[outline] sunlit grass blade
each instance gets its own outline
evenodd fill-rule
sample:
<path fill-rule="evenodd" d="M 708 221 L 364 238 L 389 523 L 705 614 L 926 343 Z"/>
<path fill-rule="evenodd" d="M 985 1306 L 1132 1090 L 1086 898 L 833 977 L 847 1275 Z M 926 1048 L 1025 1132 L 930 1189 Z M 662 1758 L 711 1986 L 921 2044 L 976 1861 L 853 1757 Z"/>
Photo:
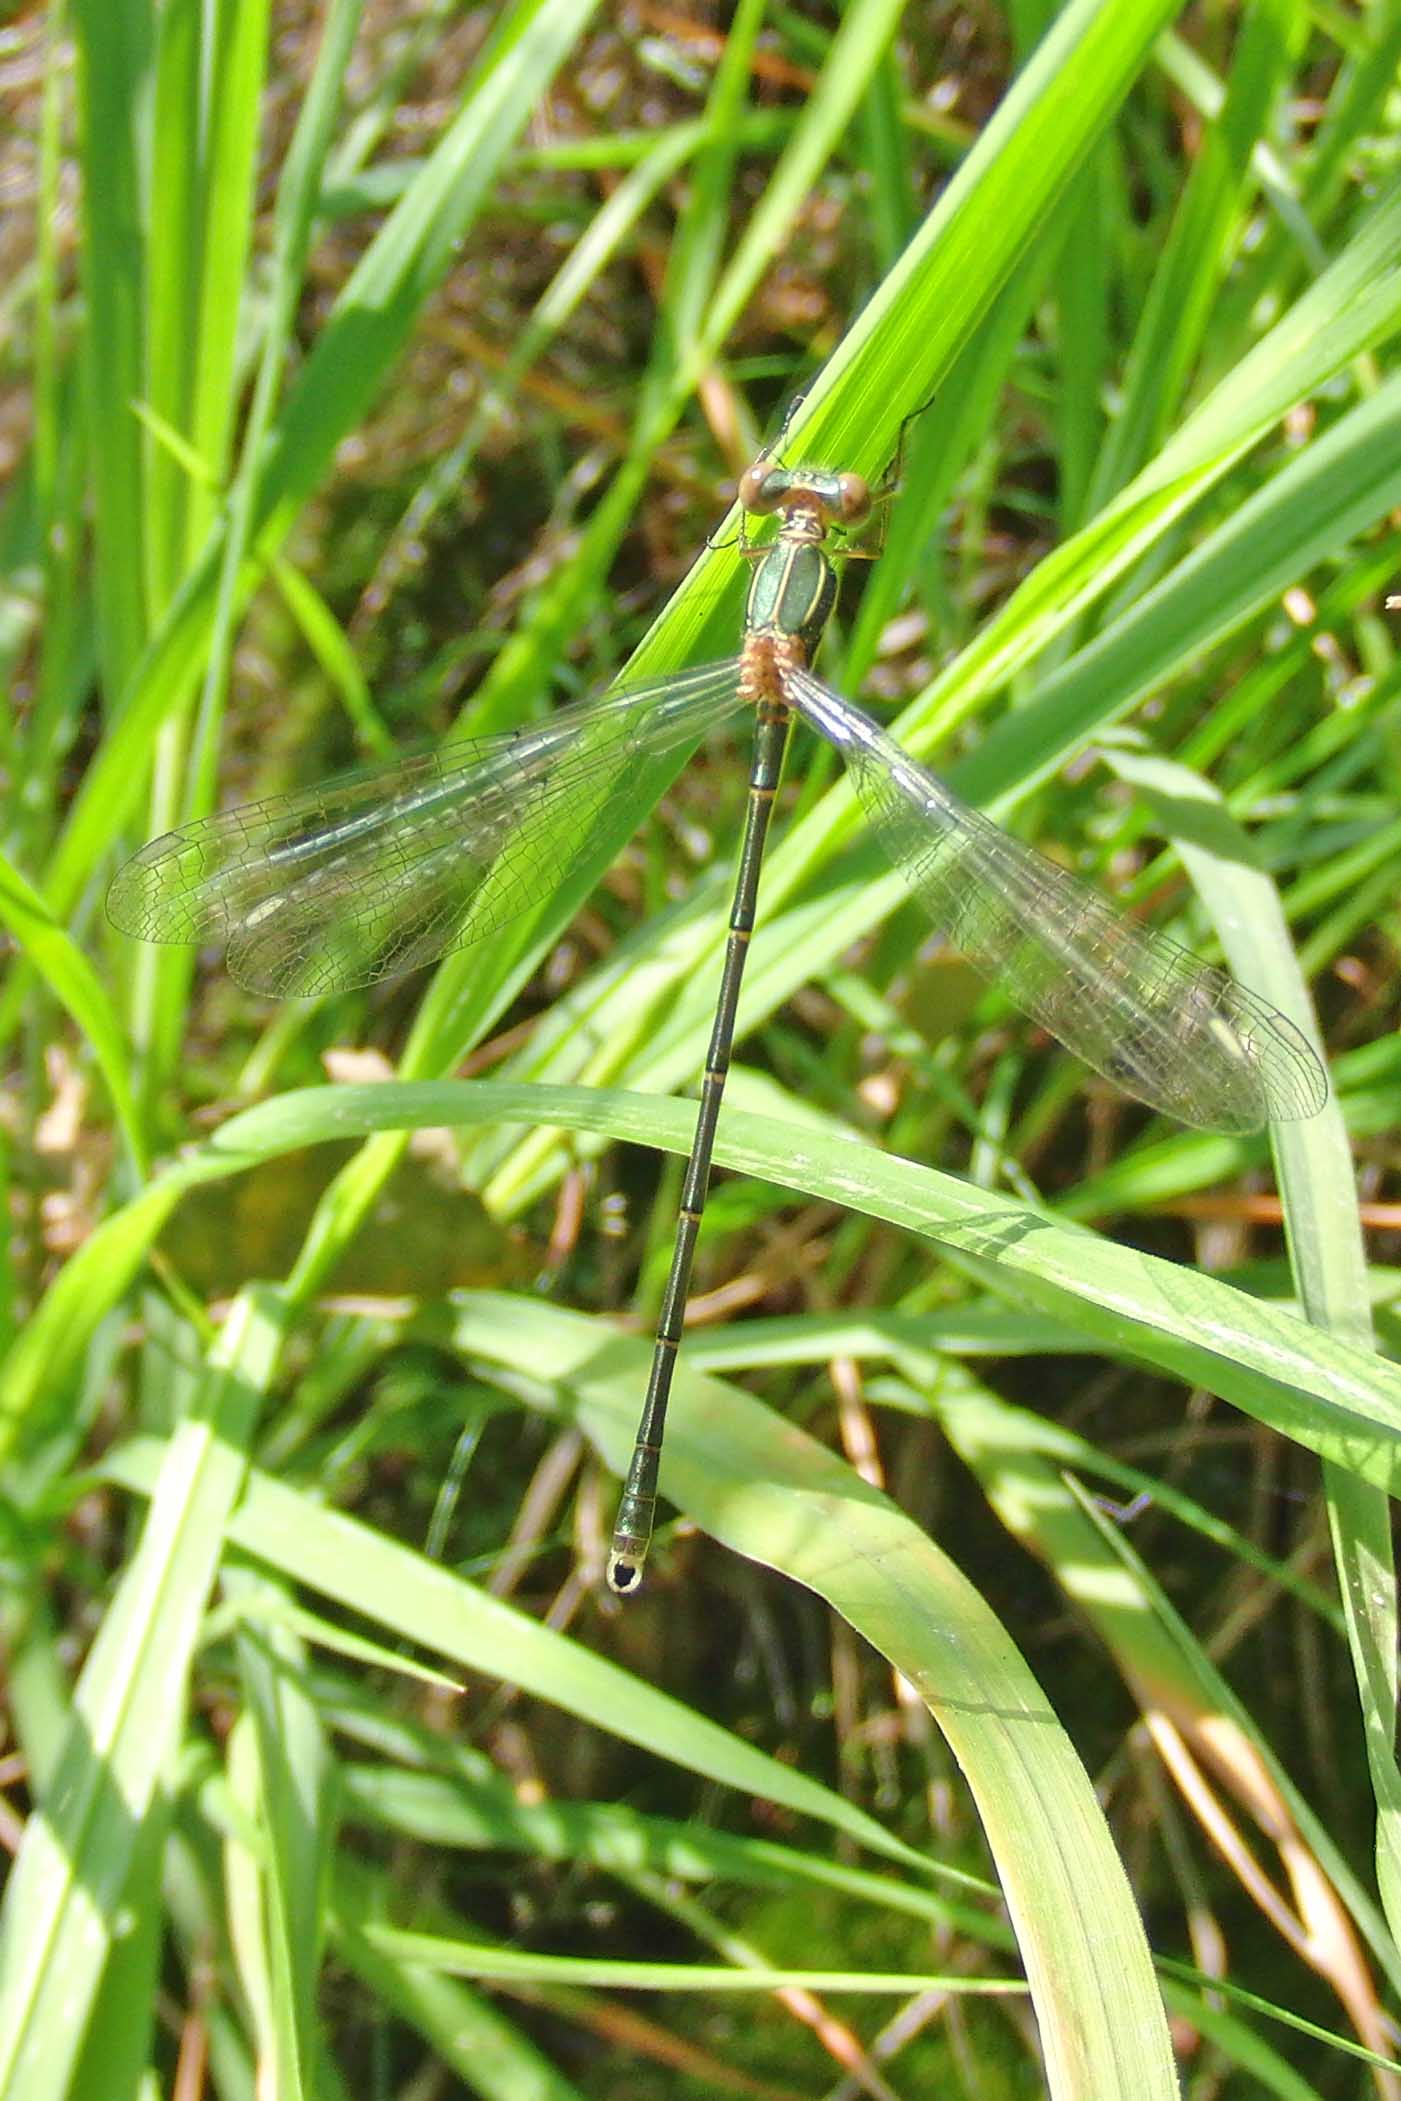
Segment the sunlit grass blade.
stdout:
<path fill-rule="evenodd" d="M 190 1659 L 222 1551 L 223 1527 L 243 1485 L 244 1450 L 256 1416 L 259 1388 L 273 1360 L 278 1324 L 267 1303 L 246 1302 L 230 1320 L 197 1405 L 165 1452 L 143 1538 L 83 1667 L 64 1748 L 43 1802 L 31 1819 L 0 1910 L 0 2087 L 16 2101 L 62 2092 L 76 2058 L 115 1934 L 139 1836 L 178 1742 Z"/>

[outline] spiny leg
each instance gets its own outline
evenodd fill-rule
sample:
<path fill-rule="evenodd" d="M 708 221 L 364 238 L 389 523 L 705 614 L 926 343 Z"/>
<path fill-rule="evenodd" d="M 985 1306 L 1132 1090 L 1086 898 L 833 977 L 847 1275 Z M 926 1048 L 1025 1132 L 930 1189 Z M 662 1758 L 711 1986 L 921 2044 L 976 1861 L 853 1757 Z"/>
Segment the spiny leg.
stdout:
<path fill-rule="evenodd" d="M 870 539 L 848 538 L 841 551 L 847 559 L 875 561 L 884 553 L 887 538 L 888 505 L 898 492 L 902 481 L 907 438 L 910 426 L 927 412 L 936 397 L 932 393 L 919 407 L 905 416 L 899 427 L 895 449 L 883 475 L 870 491 L 871 508 Z"/>

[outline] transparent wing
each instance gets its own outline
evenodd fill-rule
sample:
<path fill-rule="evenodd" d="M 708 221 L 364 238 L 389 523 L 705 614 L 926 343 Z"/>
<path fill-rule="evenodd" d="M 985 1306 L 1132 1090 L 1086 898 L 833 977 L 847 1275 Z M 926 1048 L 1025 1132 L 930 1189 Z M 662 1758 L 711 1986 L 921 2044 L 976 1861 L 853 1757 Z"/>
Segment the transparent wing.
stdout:
<path fill-rule="evenodd" d="M 1320 1111 L 1329 1088 L 1322 1065 L 1301 1032 L 1273 1006 L 1159 933 L 1139 927 L 1089 887 L 964 804 L 859 710 L 805 672 L 785 673 L 785 697 L 809 723 L 842 751 L 861 801 L 885 849 L 938 927 L 971 963 L 1078 1056 L 1127 1092 L 1193 1126 L 1230 1132 L 1260 1129 L 1268 1119 L 1301 1119 Z"/>
<path fill-rule="evenodd" d="M 118 872 L 107 895 L 108 915 L 120 930 L 150 942 L 221 942 L 233 977 L 252 990 L 280 997 L 317 995 L 361 985 L 429 963 L 492 932 L 559 888 L 596 838 L 630 815 L 634 826 L 666 783 L 666 763 L 741 706 L 734 660 L 668 675 L 595 702 L 565 709 L 540 728 L 449 745 L 443 752 L 348 776 L 314 790 L 259 801 L 190 823 L 151 842 Z"/>

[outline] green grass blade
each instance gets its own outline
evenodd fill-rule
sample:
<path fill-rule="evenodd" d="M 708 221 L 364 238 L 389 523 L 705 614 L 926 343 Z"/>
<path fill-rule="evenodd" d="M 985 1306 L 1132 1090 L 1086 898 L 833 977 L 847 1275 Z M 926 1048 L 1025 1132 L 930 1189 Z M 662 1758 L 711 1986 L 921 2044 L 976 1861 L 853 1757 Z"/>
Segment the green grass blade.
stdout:
<path fill-rule="evenodd" d="M 823 1784 L 768 1758 L 721 1727 L 703 1720 L 679 1703 L 396 1541 L 254 1470 L 238 1508 L 227 1520 L 228 1540 L 283 1577 L 312 1588 L 338 1604 L 438 1652 L 463 1669 L 508 1681 L 729 1787 L 761 1794 L 799 1815 L 817 1817 L 855 1842 L 906 1865 L 924 1865 L 919 1854 Z M 110 1461 L 111 1476 L 136 1491 L 151 1494 L 164 1460 L 161 1449 L 146 1440 L 126 1447 Z"/>
<path fill-rule="evenodd" d="M 220 1556 L 223 1528 L 242 1485 L 245 1446 L 256 1417 L 259 1386 L 271 1362 L 278 1324 L 252 1301 L 231 1317 L 195 1409 L 167 1447 L 141 1544 L 83 1668 L 66 1743 L 43 1806 L 31 1819 L 0 1910 L 0 2089 L 13 2101 L 63 2093 L 97 1995 L 139 1835 L 178 1739 L 188 1667 Z"/>
<path fill-rule="evenodd" d="M 1191 1383 L 1203 1383 L 1290 1437 L 1381 1487 L 1392 1485 L 1401 1435 L 1401 1377 L 1386 1362 L 1213 1279 L 1062 1226 L 1007 1199 L 836 1134 L 728 1113 L 722 1120 L 716 1160 L 766 1181 L 856 1209 L 928 1236 L 969 1275 L 1079 1329 L 1099 1347 L 1130 1352 Z M 683 1103 L 597 1090 L 482 1083 L 422 1082 L 318 1089 L 284 1097 L 236 1117 L 113 1220 L 83 1254 L 104 1278 L 119 1248 L 123 1265 L 136 1262 L 184 1191 L 291 1148 L 375 1132 L 490 1121 L 555 1124 L 686 1153 L 691 1143 L 693 1110 Z M 0 1387 L 0 1418 L 18 1427 L 41 1394 L 40 1364 L 60 1389 L 87 1337 L 79 1309 L 96 1302 L 91 1278 L 85 1300 L 66 1281 L 85 1259 L 79 1256 L 15 1348 Z"/>
<path fill-rule="evenodd" d="M 451 2068 L 471 2091 L 493 2101 L 583 2101 L 583 2091 L 557 2070 L 534 2043 L 515 2027 L 492 1999 L 449 1976 L 410 1959 L 350 1924 L 343 1906 L 336 1920 L 336 1949 L 354 1973 L 371 1989 L 377 2002 L 393 2009 L 424 2036 L 443 2065 Z"/>
<path fill-rule="evenodd" d="M 785 1572 L 825 1598 L 913 1684 L 949 1740 L 976 1801 L 997 1866 L 1036 2004 L 1051 2093 L 1129 2094 L 1135 2077 L 1167 2095 L 1176 2091 L 1162 2011 L 1138 1918 L 1087 1778 L 1043 1696 L 982 1599 L 919 1529 L 822 1448 L 739 1393 L 687 1373 L 682 1360 L 666 1462 L 671 1489 L 731 1546 Z M 532 1375 L 565 1387 L 586 1428 L 620 1464 L 628 1447 L 647 1352 L 632 1340 L 600 1345 L 592 1324 L 567 1315 L 532 1329 Z M 464 1306 L 457 1330 L 458 1347 L 505 1365 L 519 1363 L 519 1308 L 509 1301 L 482 1297 Z M 696 1464 L 709 1478 L 697 1510 L 690 1495 Z M 1120 2021 L 1103 2019 L 1111 1975 L 1119 2003 Z M 1043 1813 L 1024 1814 L 1033 1797 Z"/>
<path fill-rule="evenodd" d="M 1124 376 L 1122 405 L 1109 430 L 1092 483 L 1094 511 L 1145 466 L 1175 421 L 1183 389 L 1199 354 L 1219 284 L 1229 267 L 1252 181 L 1252 158 L 1291 70 L 1304 30 L 1303 10 L 1293 0 L 1271 0 L 1244 15 L 1225 100 L 1195 162 L 1137 326 Z"/>
<path fill-rule="evenodd" d="M 105 988 L 85 956 L 56 921 L 44 901 L 6 859 L 0 855 L 0 918 L 20 950 L 32 961 L 49 988 L 87 1039 L 107 1086 L 114 1109 L 135 1162 L 143 1172 L 147 1163 L 131 1079 L 129 1052 L 125 1037 Z"/>
<path fill-rule="evenodd" d="M 316 1706 L 300 1679 L 304 1652 L 291 1630 L 266 1621 L 257 1627 L 245 1616 L 237 1644 L 256 1749 L 253 1782 L 266 1852 L 258 1863 L 262 1890 L 261 1914 L 272 2016 L 270 2023 L 276 2092 L 293 2101 L 318 2092 L 318 1999 L 324 1935 L 327 1877 L 336 1842 L 334 1765 Z M 225 1576 L 230 1597 L 246 1614 L 264 1597 L 274 1604 L 281 1593 L 239 1569 Z"/>
<path fill-rule="evenodd" d="M 96 577 L 102 671 L 109 700 L 122 692 L 140 657 L 148 632 L 145 575 L 143 435 L 129 405 L 146 394 L 145 302 L 149 228 L 143 199 L 141 118 L 152 58 L 156 16 L 146 0 L 76 0 L 72 12 L 77 47 L 84 206 L 83 281 L 88 323 L 83 338 L 96 510 Z"/>
<path fill-rule="evenodd" d="M 791 1431 L 785 1434 L 785 1517 L 778 1529 L 731 1488 L 720 1528 L 743 1551 L 758 1551 L 829 1597 L 918 1687 L 959 1752 L 998 1860 L 1038 2007 L 1052 2093 L 1105 2095 L 1175 2091 L 1163 2017 L 1135 1908 L 1087 1779 L 1042 1698 L 979 1597 L 908 1521 L 854 1482 L 845 1467 Z M 364 1614 L 413 1627 L 417 1639 L 475 1670 L 489 1670 L 734 1785 L 756 1788 L 889 1852 L 892 1841 L 825 1789 L 768 1761 L 620 1673 L 383 1538 L 254 1475 L 229 1534 L 244 1549 Z M 531 1308 L 532 1376 L 570 1389 L 589 1429 L 621 1447 L 621 1419 L 634 1403 L 639 1346 L 599 1346 L 591 1323 L 569 1315 L 539 1321 Z M 482 1300 L 458 1327 L 458 1347 L 519 1363 L 519 1314 L 508 1302 Z M 753 1438 L 743 1434 L 743 1417 L 765 1413 L 735 1395 L 739 1445 L 725 1457 L 733 1482 L 755 1478 Z M 118 1461 L 119 1477 L 138 1487 L 156 1457 L 132 1452 Z M 1031 1786 L 1049 1813 L 1029 1821 L 1022 1812 Z M 1120 2018 L 1102 2018 L 1111 1974 Z M 863 1971 L 862 1989 L 881 1988 Z"/>
<path fill-rule="evenodd" d="M 458 115 L 353 274 L 276 422 L 273 445 L 261 466 L 254 525 L 260 547 L 272 553 L 322 476 L 338 444 L 382 387 L 424 305 L 476 213 L 505 154 L 590 11 L 591 0 L 519 0 L 498 25 L 493 45 L 467 88 Z M 88 773 L 44 887 L 56 910 L 68 908 L 135 805 L 161 725 L 183 697 L 200 666 L 213 615 L 220 554 L 216 544 L 191 573 L 141 662 L 125 681 L 120 720 Z M 257 579 L 251 560 L 240 575 L 240 592 Z"/>

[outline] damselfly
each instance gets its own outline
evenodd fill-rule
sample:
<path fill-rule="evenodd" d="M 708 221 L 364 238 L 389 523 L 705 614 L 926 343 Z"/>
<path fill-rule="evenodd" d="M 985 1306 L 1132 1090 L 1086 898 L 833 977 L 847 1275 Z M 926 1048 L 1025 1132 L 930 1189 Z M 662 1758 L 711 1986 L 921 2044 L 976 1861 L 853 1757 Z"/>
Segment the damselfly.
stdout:
<path fill-rule="evenodd" d="M 1126 1092 L 1190 1125 L 1234 1133 L 1316 1114 L 1328 1096 L 1323 1068 L 1302 1033 L 1271 1005 L 1162 935 L 1134 924 L 1097 893 L 960 801 L 860 710 L 815 677 L 809 668 L 837 595 L 828 535 L 851 554 L 891 482 L 872 491 L 861 476 L 777 465 L 769 448 L 742 476 L 738 493 L 745 514 L 778 518 L 776 537 L 755 546 L 741 529 L 740 550 L 753 564 L 739 656 L 652 680 L 561 711 L 542 728 L 476 740 L 304 793 L 275 797 L 190 823 L 150 843 L 115 876 L 107 907 L 119 929 L 152 942 L 223 942 L 233 976 L 255 992 L 304 997 L 356 987 L 429 963 L 487 935 L 564 885 L 596 835 L 646 803 L 681 754 L 740 710 L 754 710 L 756 726 L 747 811 L 714 1022 L 649 1381 L 613 1540 L 607 1579 L 619 1594 L 636 1588 L 652 1537 L 663 1435 L 755 907 L 765 837 L 794 715 L 840 750 L 874 832 L 942 934 L 1021 1009 Z"/>

